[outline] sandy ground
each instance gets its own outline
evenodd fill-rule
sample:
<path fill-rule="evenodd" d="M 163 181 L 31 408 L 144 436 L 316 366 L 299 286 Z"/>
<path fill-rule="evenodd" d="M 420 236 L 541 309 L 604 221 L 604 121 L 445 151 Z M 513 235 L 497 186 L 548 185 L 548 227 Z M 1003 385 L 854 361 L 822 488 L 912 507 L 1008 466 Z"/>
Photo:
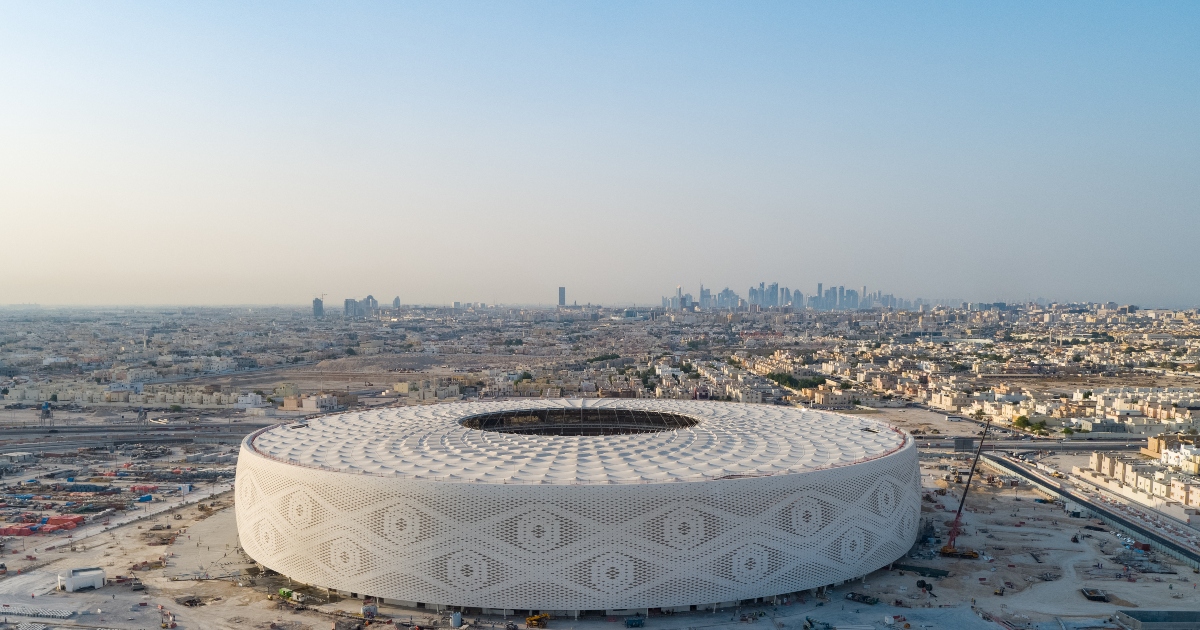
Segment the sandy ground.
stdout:
<path fill-rule="evenodd" d="M 977 436 L 981 428 L 973 422 L 948 422 L 946 413 L 926 410 L 921 408 L 903 408 L 859 409 L 841 412 L 887 422 L 908 431 L 919 430 L 927 434 L 934 429 L 938 430 L 938 435 L 943 437 L 964 436 Z M 996 437 L 990 431 L 989 436 Z"/>
<path fill-rule="evenodd" d="M 885 569 L 834 589 L 825 602 L 808 597 L 803 603 L 652 617 L 646 627 L 667 630 L 740 627 L 743 613 L 765 627 L 799 630 L 806 616 L 825 623 L 883 628 L 884 615 L 903 614 L 913 628 L 977 629 L 998 627 L 980 615 L 1000 617 L 1017 627 L 1056 628 L 1104 627 L 1104 620 L 1120 608 L 1200 609 L 1197 574 L 1160 557 L 1169 573 L 1138 573 L 1136 582 L 1118 578 L 1113 556 L 1124 549 L 1114 534 L 1083 530 L 1090 521 L 1069 518 L 1058 506 L 1033 502 L 1038 495 L 1024 489 L 1000 489 L 982 485 L 972 490 L 959 547 L 979 550 L 984 557 L 976 560 L 943 560 L 927 548 L 924 557 L 903 560 L 909 564 L 950 570 L 951 576 L 933 581 L 933 595 L 920 591 L 917 574 Z M 68 623 L 51 627 L 157 628 L 160 606 L 176 614 L 180 629 L 285 628 L 291 630 L 314 630 L 332 627 L 332 618 L 319 612 L 282 609 L 266 596 L 287 583 L 286 578 L 250 577 L 245 571 L 253 566 L 239 553 L 230 493 L 217 497 L 225 507 L 209 515 L 193 507 L 180 508 L 181 520 L 162 514 L 100 532 L 77 545 L 77 552 L 63 548 L 41 553 L 40 567 L 0 579 L 0 605 L 57 608 L 75 611 Z M 68 594 L 52 591 L 56 573 L 73 567 L 102 566 L 110 577 L 129 574 L 132 563 L 166 558 L 163 569 L 136 572 L 146 585 L 145 592 L 114 584 L 95 591 Z M 923 514 L 943 537 L 963 486 L 942 481 L 936 462 L 926 462 L 923 471 L 927 490 L 947 489 L 937 500 L 943 509 L 925 501 Z M 602 620 L 554 619 L 553 630 L 610 630 L 621 626 Z M 182 530 L 171 546 L 148 546 L 145 535 L 153 524 L 172 525 L 172 530 Z M 424 625 L 434 620 L 430 611 L 383 606 L 381 613 Z M 1084 586 L 1103 589 L 1113 595 L 1113 603 L 1089 602 L 1078 590 Z M 360 601 L 348 599 L 318 605 L 324 611 L 357 612 Z M 843 598 L 851 590 L 877 596 L 882 603 L 869 607 Z M 503 628 L 502 618 L 480 618 L 477 629 Z M 187 597 L 204 603 L 193 607 L 178 603 Z M 1070 541 L 1075 534 L 1084 534 L 1079 543 Z M 1003 586 L 1004 596 L 993 594 Z"/>
<path fill-rule="evenodd" d="M 943 603 L 972 599 L 978 608 L 1013 621 L 1049 621 L 1057 617 L 1063 618 L 1113 615 L 1117 609 L 1136 607 L 1155 609 L 1200 610 L 1199 574 L 1166 556 L 1155 555 L 1165 569 L 1175 573 L 1135 573 L 1136 583 L 1115 576 L 1123 567 L 1112 558 L 1124 548 L 1114 534 L 1083 529 L 1099 523 L 1070 517 L 1058 506 L 1034 502 L 1040 495 L 1025 489 L 1000 489 L 988 486 L 974 486 L 966 504 L 966 535 L 960 537 L 957 547 L 977 549 L 984 557 L 977 560 L 953 560 L 938 558 L 909 562 L 951 570 L 952 575 L 939 581 L 935 589 Z M 934 521 L 941 536 L 949 529 L 944 525 L 953 518 L 962 486 L 938 480 L 931 485 L 950 488 L 946 496 L 937 499 L 946 509 L 939 512 L 926 502 L 924 516 Z M 1106 590 L 1114 599 L 1108 604 L 1087 601 L 1079 591 L 1085 587 Z M 993 593 L 1001 586 L 1006 590 L 1001 597 Z M 926 475 L 926 484 L 937 475 Z M 1077 534 L 1080 542 L 1070 541 Z"/>
<path fill-rule="evenodd" d="M 268 592 L 276 591 L 283 579 L 248 578 L 203 580 L 175 579 L 181 576 L 222 575 L 249 567 L 236 551 L 237 544 L 234 510 L 226 508 L 200 521 L 198 509 L 183 509 L 184 520 L 176 521 L 167 516 L 141 522 L 142 531 L 133 524 L 104 533 L 89 551 L 70 553 L 32 573 L 0 580 L 0 603 L 30 604 L 76 611 L 69 627 L 147 628 L 157 625 L 160 605 L 176 614 L 180 628 L 229 629 L 278 627 L 293 630 L 306 630 L 332 627 L 331 618 L 316 611 L 292 612 L 267 599 Z M 844 593 L 851 589 L 863 590 L 860 583 L 835 589 L 827 603 L 812 599 L 790 606 L 766 606 L 652 618 L 648 626 L 667 630 L 742 626 L 741 615 L 749 613 L 760 625 L 800 629 L 806 616 L 830 623 L 860 623 L 868 619 L 882 623 L 883 614 L 902 612 L 929 628 L 992 628 L 964 604 L 952 608 L 898 609 L 883 605 L 865 606 L 844 600 Z M 111 585 L 95 591 L 68 594 L 51 591 L 56 572 L 72 567 L 104 565 L 110 576 L 123 573 L 129 564 L 166 555 L 168 563 L 163 569 L 138 573 L 146 585 L 146 591 L 132 591 L 128 587 Z M 153 523 L 182 525 L 184 531 L 170 547 L 146 547 L 141 536 Z M 554 620 L 552 629 L 609 630 L 620 626 L 603 620 L 563 620 Z M 380 612 L 424 624 L 434 620 L 430 611 L 384 606 Z M 323 609 L 357 612 L 360 601 L 347 599 L 319 606 Z M 481 618 L 477 628 L 503 628 L 503 618 Z M 871 588 L 888 583 L 890 577 L 882 575 L 868 577 Z M 186 598 L 200 599 L 205 605 L 188 608 L 175 600 Z M 28 593 L 37 592 L 35 600 Z"/>

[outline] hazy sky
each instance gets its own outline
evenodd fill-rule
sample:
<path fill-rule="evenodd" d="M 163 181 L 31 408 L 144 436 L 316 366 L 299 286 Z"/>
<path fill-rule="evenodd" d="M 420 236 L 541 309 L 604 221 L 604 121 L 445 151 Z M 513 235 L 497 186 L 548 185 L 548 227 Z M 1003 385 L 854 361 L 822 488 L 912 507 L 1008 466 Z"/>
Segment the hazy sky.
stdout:
<path fill-rule="evenodd" d="M 332 303 L 368 294 L 409 303 L 464 301 L 551 303 L 562 284 L 573 302 L 652 303 L 677 285 L 745 288 L 763 279 L 812 292 L 817 282 L 877 288 L 912 298 L 1111 300 L 1149 305 L 1200 305 L 1200 3 L 1000 2 L 985 3 L 605 2 L 590 3 L 3 2 L 0 9 L 0 304 L 303 303 L 324 292 Z"/>

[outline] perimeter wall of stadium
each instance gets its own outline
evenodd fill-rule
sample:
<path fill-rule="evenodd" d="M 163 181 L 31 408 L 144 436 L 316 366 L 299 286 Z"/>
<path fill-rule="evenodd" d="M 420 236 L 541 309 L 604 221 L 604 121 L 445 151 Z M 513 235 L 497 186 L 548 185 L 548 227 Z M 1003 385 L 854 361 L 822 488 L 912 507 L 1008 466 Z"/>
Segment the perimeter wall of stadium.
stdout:
<path fill-rule="evenodd" d="M 242 547 L 257 562 L 297 581 L 405 605 L 460 606 L 500 610 L 578 611 L 647 609 L 686 610 L 802 591 L 865 575 L 903 556 L 916 540 L 920 508 L 917 452 L 910 436 L 898 451 L 869 461 L 803 473 L 696 481 L 564 485 L 477 483 L 336 472 L 274 460 L 254 450 L 251 435 L 243 444 L 236 479 L 237 521 Z"/>

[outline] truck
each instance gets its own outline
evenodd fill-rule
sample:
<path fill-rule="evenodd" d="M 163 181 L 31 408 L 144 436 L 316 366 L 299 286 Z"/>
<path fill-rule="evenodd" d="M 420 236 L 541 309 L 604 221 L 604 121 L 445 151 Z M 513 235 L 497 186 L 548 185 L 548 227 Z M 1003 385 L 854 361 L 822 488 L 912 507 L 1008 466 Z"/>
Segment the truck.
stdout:
<path fill-rule="evenodd" d="M 845 597 L 846 599 L 860 603 L 870 605 L 875 605 L 880 602 L 877 598 L 867 595 L 854 592 L 848 592 Z"/>

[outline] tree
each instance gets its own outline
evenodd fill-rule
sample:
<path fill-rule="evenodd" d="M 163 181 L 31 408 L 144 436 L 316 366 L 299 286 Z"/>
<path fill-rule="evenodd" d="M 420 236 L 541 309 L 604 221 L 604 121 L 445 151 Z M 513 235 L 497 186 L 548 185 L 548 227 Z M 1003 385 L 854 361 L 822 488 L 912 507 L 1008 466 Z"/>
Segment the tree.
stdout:
<path fill-rule="evenodd" d="M 799 388 L 800 384 L 799 380 L 789 374 L 779 373 L 771 373 L 765 376 L 766 378 L 773 381 L 782 386 L 792 388 L 794 389 Z"/>
<path fill-rule="evenodd" d="M 1024 429 L 1030 426 L 1027 416 L 1022 415 L 1017 417 L 1014 421 L 1014 426 Z"/>

